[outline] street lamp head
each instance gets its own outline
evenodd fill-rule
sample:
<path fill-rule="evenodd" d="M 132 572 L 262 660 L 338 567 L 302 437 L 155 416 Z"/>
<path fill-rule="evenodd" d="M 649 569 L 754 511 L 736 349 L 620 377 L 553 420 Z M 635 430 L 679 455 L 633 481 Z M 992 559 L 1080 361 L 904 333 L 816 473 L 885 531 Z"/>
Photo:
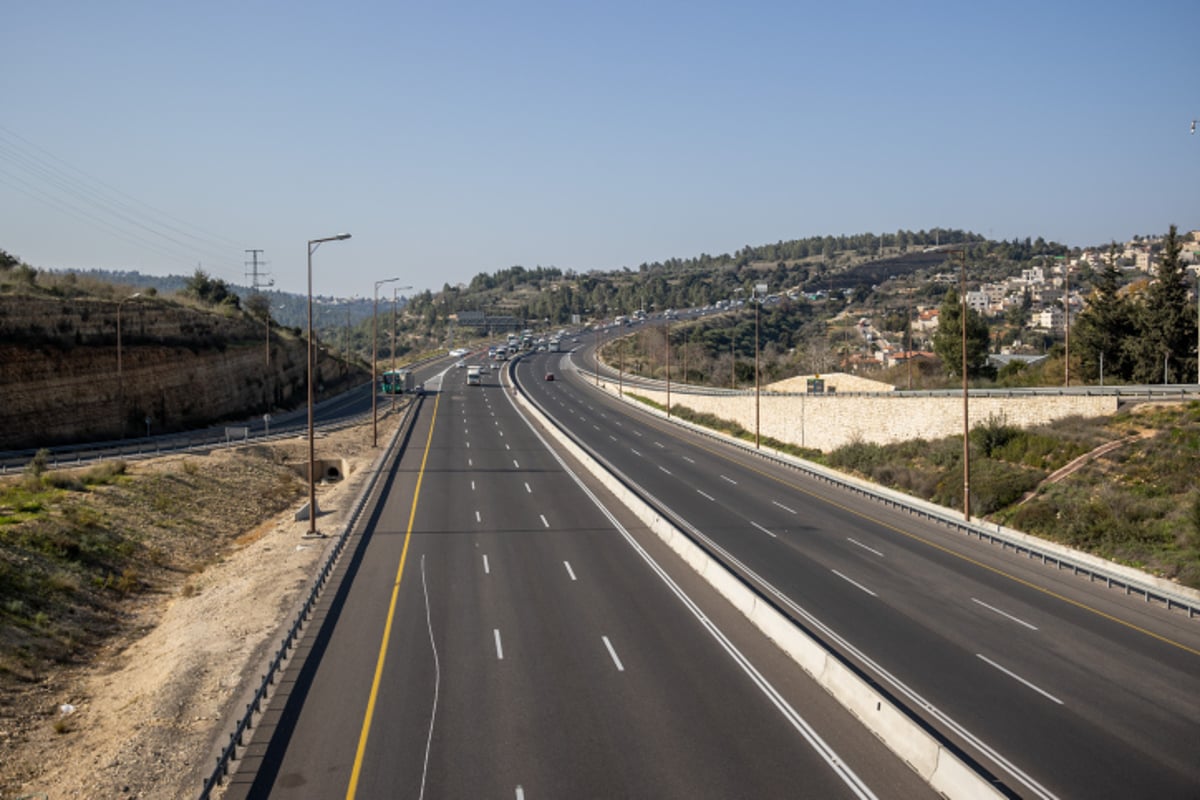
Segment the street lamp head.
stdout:
<path fill-rule="evenodd" d="M 310 252 L 315 249 L 315 246 L 325 242 L 346 240 L 351 238 L 351 234 L 347 233 L 337 234 L 337 235 L 310 240 L 308 241 Z"/>

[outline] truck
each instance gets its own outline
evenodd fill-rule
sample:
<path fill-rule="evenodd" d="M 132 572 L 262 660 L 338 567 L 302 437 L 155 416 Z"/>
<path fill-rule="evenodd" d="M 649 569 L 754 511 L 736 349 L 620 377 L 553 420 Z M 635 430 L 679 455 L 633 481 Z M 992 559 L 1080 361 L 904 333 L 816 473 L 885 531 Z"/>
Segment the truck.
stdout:
<path fill-rule="evenodd" d="M 469 366 L 467 369 L 467 375 L 466 382 L 468 386 L 473 385 L 482 386 L 481 370 L 479 366 Z"/>
<path fill-rule="evenodd" d="M 549 340 L 548 347 L 548 352 L 560 352 L 560 340 L 557 338 L 553 338 Z"/>

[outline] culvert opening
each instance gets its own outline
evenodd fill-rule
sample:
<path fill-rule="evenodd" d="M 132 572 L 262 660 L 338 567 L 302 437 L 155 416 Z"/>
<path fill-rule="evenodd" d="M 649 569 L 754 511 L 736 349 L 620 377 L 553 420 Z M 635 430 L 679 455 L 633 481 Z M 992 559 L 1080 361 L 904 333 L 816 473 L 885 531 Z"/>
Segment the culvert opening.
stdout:
<path fill-rule="evenodd" d="M 324 470 L 324 480 L 329 481 L 340 481 L 343 477 L 340 469 L 337 465 L 327 464 Z"/>

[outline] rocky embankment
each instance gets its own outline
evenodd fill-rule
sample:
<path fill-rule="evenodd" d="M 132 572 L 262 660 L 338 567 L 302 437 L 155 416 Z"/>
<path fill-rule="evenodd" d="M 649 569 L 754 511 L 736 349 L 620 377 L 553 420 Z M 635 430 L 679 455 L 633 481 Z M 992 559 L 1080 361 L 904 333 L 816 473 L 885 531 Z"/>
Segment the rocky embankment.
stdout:
<path fill-rule="evenodd" d="M 146 434 L 148 417 L 152 434 L 188 429 L 225 420 L 296 407 L 306 400 L 305 341 L 289 330 L 271 326 L 268 365 L 267 326 L 237 311 L 230 315 L 196 309 L 163 299 L 148 296 L 118 303 L 112 300 L 0 296 L 0 383 L 5 401 L 0 405 L 0 449 L 17 449 Z M 367 378 L 365 373 L 317 350 L 317 381 L 320 394 L 340 390 Z M 118 349 L 118 313 L 120 318 L 120 345 Z"/>

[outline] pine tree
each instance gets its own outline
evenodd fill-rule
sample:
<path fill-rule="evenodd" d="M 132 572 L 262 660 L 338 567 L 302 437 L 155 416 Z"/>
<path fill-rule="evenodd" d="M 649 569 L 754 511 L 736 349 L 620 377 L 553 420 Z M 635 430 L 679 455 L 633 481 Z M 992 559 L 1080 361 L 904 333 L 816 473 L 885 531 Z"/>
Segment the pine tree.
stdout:
<path fill-rule="evenodd" d="M 956 291 L 950 288 L 939 310 L 938 328 L 933 337 L 934 350 L 941 360 L 946 374 L 962 376 L 962 304 Z M 967 374 L 969 378 L 994 377 L 994 370 L 988 363 L 989 328 L 985 320 L 973 309 L 968 308 L 966 320 Z"/>
<path fill-rule="evenodd" d="M 1104 375 L 1120 380 L 1129 381 L 1132 377 L 1133 361 L 1128 351 L 1128 344 L 1136 339 L 1137 332 L 1134 308 L 1127 298 L 1120 294 L 1122 278 L 1117 262 L 1118 248 L 1114 242 L 1110 249 L 1109 259 L 1098 275 L 1088 306 L 1080 315 L 1073 332 L 1072 342 L 1077 349 L 1084 373 L 1089 379 L 1099 377 L 1102 363 Z"/>
<path fill-rule="evenodd" d="M 1138 335 L 1129 348 L 1134 360 L 1132 380 L 1142 383 L 1181 382 L 1195 374 L 1196 321 L 1188 297 L 1188 280 L 1180 259 L 1182 247 L 1175 225 L 1171 224 L 1156 273 L 1156 279 L 1148 289 L 1145 302 L 1137 318 Z"/>

